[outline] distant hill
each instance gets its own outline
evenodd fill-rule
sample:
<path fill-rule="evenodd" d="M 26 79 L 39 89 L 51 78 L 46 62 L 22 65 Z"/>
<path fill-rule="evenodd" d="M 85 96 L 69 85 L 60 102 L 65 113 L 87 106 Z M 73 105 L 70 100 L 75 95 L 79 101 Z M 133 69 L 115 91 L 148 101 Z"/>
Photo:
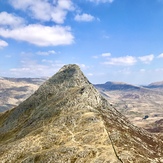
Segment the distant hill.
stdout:
<path fill-rule="evenodd" d="M 46 77 L 42 78 L 14 78 L 4 77 L 2 78 L 1 76 L 0 80 L 2 80 L 2 79 L 17 83 L 23 82 L 21 83 L 25 82 L 23 83 L 37 84 L 39 85 L 46 81 L 48 78 L 47 77 L 45 78 Z"/>
<path fill-rule="evenodd" d="M 104 84 L 99 84 L 93 85 L 97 88 L 99 88 L 105 90 L 137 90 L 142 89 L 138 86 L 136 86 L 129 84 L 121 82 L 113 82 L 109 81 Z"/>
<path fill-rule="evenodd" d="M 6 110 L 10 109 L 18 105 L 19 104 L 31 95 L 46 79 L 47 78 L 13 78 L 1 77 L 0 80 L 0 112 L 2 112 Z"/>
<path fill-rule="evenodd" d="M 150 84 L 144 87 L 148 88 L 152 88 L 150 89 L 155 88 L 159 88 L 163 89 L 163 81 L 159 81 L 161 82 L 155 82 Z"/>
<path fill-rule="evenodd" d="M 60 69 L 58 73 L 53 76 L 43 84 L 27 99 L 15 108 L 0 114 L 0 161 L 6 163 L 35 163 L 86 163 L 128 163 L 130 162 L 137 163 L 163 162 L 163 144 L 162 140 L 146 131 L 133 125 L 104 98 L 94 87 L 83 74 L 77 65 L 66 65 Z"/>

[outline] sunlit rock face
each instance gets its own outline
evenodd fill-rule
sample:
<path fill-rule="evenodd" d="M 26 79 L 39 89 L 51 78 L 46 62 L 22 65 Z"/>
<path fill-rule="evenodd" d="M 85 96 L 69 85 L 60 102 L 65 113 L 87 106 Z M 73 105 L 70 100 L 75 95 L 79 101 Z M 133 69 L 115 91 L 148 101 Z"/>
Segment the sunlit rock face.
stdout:
<path fill-rule="evenodd" d="M 143 163 L 152 162 L 163 162 L 163 143 L 161 139 L 153 136 L 147 132 L 132 125 L 126 118 L 110 105 L 108 101 L 103 97 L 100 94 L 87 79 L 83 74 L 77 65 L 65 65 L 61 70 L 40 86 L 38 90 L 31 96 L 29 98 L 13 109 L 0 114 L 0 162 L 23 163 L 33 162 L 52 163 L 94 163 L 109 162 L 113 163 L 124 162 L 139 162 Z"/>

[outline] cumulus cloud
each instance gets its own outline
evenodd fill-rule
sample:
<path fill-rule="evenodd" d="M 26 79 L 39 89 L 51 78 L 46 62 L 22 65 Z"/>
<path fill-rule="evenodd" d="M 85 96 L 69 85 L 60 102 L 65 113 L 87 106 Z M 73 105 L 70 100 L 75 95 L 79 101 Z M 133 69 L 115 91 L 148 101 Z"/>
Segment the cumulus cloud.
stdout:
<path fill-rule="evenodd" d="M 42 61 L 40 62 L 45 63 L 53 63 L 53 60 L 42 59 Z"/>
<path fill-rule="evenodd" d="M 16 40 L 25 41 L 32 44 L 40 46 L 50 46 L 67 45 L 72 44 L 74 40 L 74 38 L 71 32 L 71 28 L 70 27 L 58 26 L 59 25 L 53 26 L 48 26 L 36 24 L 28 24 L 30 25 L 25 24 L 25 22 L 23 18 L 14 15 L 6 12 L 1 12 L 0 15 L 0 36 L 6 38 L 11 38 Z M 27 7 L 29 3 L 34 3 L 31 1 L 22 1 L 16 0 L 20 3 L 18 3 L 18 7 L 22 6 L 22 8 L 26 8 Z M 63 8 L 61 9 L 65 9 L 69 8 L 69 6 L 66 0 L 66 3 L 61 2 L 64 0 L 62 0 L 57 4 Z M 0 43 L 0 47 L 8 46 L 7 42 L 1 41 Z"/>
<path fill-rule="evenodd" d="M 30 25 L 21 27 L 13 29 L 8 29 L 0 28 L 0 36 L 7 38 L 11 38 L 17 40 L 25 41 L 32 44 L 39 46 L 51 46 L 64 45 L 68 45 L 73 43 L 74 39 L 73 35 L 71 33 L 71 28 L 69 27 L 55 26 L 49 27 L 51 26 L 45 26 L 37 24 L 32 24 Z"/>
<path fill-rule="evenodd" d="M 128 75 L 132 73 L 133 72 L 129 69 L 131 68 L 124 68 L 122 69 L 121 69 L 117 71 L 114 72 L 115 74 L 119 74 Z"/>
<path fill-rule="evenodd" d="M 111 53 L 104 53 L 100 55 L 103 57 L 110 57 L 111 55 Z"/>
<path fill-rule="evenodd" d="M 111 3 L 115 0 L 89 0 L 90 2 L 101 3 Z"/>
<path fill-rule="evenodd" d="M 88 73 L 87 76 L 93 76 L 93 73 Z"/>
<path fill-rule="evenodd" d="M 103 58 L 107 57 L 106 58 L 111 56 L 111 53 L 103 53 L 99 55 L 92 56 L 92 58 L 97 59 L 101 57 L 105 57 Z"/>
<path fill-rule="evenodd" d="M 28 42 L 29 43 L 39 46 L 49 46 L 68 45 L 73 43 L 74 41 L 74 37 L 71 32 L 71 28 L 67 26 L 56 25 L 52 26 L 40 25 L 45 21 L 52 21 L 58 24 L 64 23 L 65 20 L 68 12 L 74 10 L 74 6 L 72 2 L 72 0 L 54 0 L 50 2 L 51 1 L 45 0 L 34 0 L 36 1 L 30 0 L 9 0 L 10 4 L 16 9 L 17 9 L 24 11 L 27 15 L 28 13 L 31 18 L 39 20 L 37 24 L 27 24 L 30 22 L 27 22 L 22 18 L 13 14 L 5 12 L 1 12 L 0 15 L 0 36 L 6 38 L 11 38 L 15 40 Z M 1 43 L 0 47 L 5 46 L 9 45 L 8 44 L 1 41 Z"/>
<path fill-rule="evenodd" d="M 47 56 L 52 54 L 56 54 L 57 53 L 53 50 L 49 50 L 51 51 L 38 51 L 36 54 L 44 56 Z"/>
<path fill-rule="evenodd" d="M 78 14 L 76 15 L 74 19 L 77 21 L 81 22 L 82 21 L 89 22 L 94 20 L 95 19 L 92 15 L 84 13 L 85 14 L 80 14 L 82 15 Z"/>
<path fill-rule="evenodd" d="M 9 13 L 5 12 L 1 12 L 0 15 L 0 26 L 11 27 L 11 28 L 23 25 L 25 23 L 23 18 L 19 17 Z"/>
<path fill-rule="evenodd" d="M 158 68 L 154 70 L 156 71 L 154 72 L 163 72 L 163 68 Z"/>
<path fill-rule="evenodd" d="M 146 70 L 144 69 L 140 69 L 141 74 L 142 73 L 146 72 Z"/>
<path fill-rule="evenodd" d="M 140 60 L 141 61 L 146 64 L 150 63 L 154 58 L 154 55 L 152 53 L 151 55 L 141 56 L 143 57 L 138 57 Z"/>
<path fill-rule="evenodd" d="M 109 60 L 105 62 L 102 64 L 111 65 L 115 65 L 126 66 L 130 66 L 134 65 L 137 61 L 135 57 L 131 56 L 127 56 L 123 57 L 120 57 L 107 59 Z"/>
<path fill-rule="evenodd" d="M 8 43 L 6 41 L 0 40 L 0 48 L 2 48 L 8 46 Z"/>
<path fill-rule="evenodd" d="M 163 53 L 162 53 L 156 58 L 163 58 Z"/>
<path fill-rule="evenodd" d="M 30 15 L 32 17 L 39 20 L 46 21 L 53 21 L 56 23 L 64 23 L 64 21 L 68 12 L 68 11 L 72 11 L 74 8 L 74 6 L 71 0 L 54 0 L 53 3 L 50 3 L 50 1 L 46 0 L 10 0 L 11 5 L 16 9 L 19 9 L 24 11 L 25 12 L 27 11 Z"/>

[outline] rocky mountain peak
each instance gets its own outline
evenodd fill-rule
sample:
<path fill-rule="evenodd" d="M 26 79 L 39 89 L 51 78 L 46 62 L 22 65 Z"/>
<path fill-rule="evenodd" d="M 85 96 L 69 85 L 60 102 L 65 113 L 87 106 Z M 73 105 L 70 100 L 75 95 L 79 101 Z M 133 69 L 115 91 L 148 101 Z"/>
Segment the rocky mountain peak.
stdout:
<path fill-rule="evenodd" d="M 62 67 L 57 73 L 44 83 L 43 83 L 40 87 L 31 97 L 32 99 L 35 98 L 35 103 L 41 99 L 43 99 L 40 101 L 48 101 L 52 99 L 57 99 L 65 97 L 67 95 L 67 91 L 69 93 L 79 90 L 79 91 L 85 93 L 88 88 L 90 89 L 89 92 L 93 91 L 96 95 L 98 93 L 94 88 L 92 85 L 84 75 L 83 73 L 77 65 L 73 64 L 69 64 Z"/>
<path fill-rule="evenodd" d="M 89 82 L 80 69 L 79 66 L 78 66 L 74 64 L 68 64 L 70 65 L 66 65 L 61 68 L 58 72 L 59 73 L 57 73 L 48 80 L 47 83 L 55 85 L 61 85 L 63 87 L 68 87 L 66 88 L 77 86 L 82 86 L 88 84 L 89 84 Z"/>

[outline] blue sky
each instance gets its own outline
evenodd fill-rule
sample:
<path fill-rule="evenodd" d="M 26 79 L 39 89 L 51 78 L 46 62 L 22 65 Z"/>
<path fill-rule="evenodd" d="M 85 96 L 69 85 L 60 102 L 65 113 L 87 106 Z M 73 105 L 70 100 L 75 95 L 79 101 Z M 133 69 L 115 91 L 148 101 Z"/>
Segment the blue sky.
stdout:
<path fill-rule="evenodd" d="M 34 0 L 0 0 L 0 77 L 47 77 L 51 76 L 55 73 L 65 64 L 75 63 L 79 65 L 84 73 L 92 83 L 104 83 L 107 81 L 119 81 L 134 84 L 147 84 L 156 81 L 163 81 L 163 0 Z"/>

